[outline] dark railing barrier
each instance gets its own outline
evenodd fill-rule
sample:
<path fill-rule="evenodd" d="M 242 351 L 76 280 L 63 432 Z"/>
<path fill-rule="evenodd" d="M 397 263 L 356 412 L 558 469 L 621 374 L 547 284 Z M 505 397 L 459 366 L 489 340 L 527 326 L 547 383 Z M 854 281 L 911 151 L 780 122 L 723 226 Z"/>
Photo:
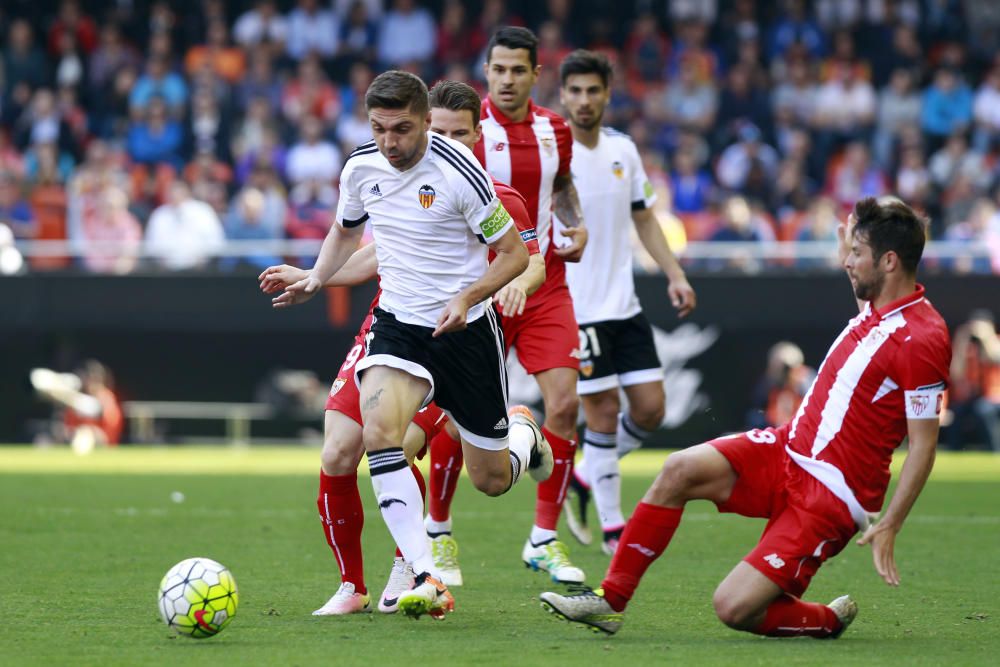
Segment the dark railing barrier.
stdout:
<path fill-rule="evenodd" d="M 281 311 L 271 309 L 268 296 L 259 293 L 253 275 L 206 275 L 113 277 L 69 274 L 37 274 L 0 279 L 0 442 L 24 441 L 26 421 L 49 414 L 49 408 L 35 398 L 27 380 L 30 369 L 41 365 L 69 371 L 78 360 L 95 357 L 112 368 L 122 400 L 253 402 L 257 383 L 276 367 L 313 370 L 325 384 L 333 378 L 374 293 L 374 286 L 335 290 L 304 305 Z M 817 367 L 833 339 L 856 310 L 847 279 L 839 274 L 795 276 L 691 275 L 699 296 L 699 308 L 688 320 L 678 321 L 666 299 L 666 283 L 661 277 L 636 276 L 637 289 L 650 320 L 657 329 L 657 344 L 667 369 L 668 423 L 651 444 L 674 447 L 692 444 L 722 432 L 743 428 L 753 386 L 763 372 L 768 348 L 780 339 L 795 342 L 803 349 L 807 364 Z M 927 276 L 927 294 L 954 330 L 974 308 L 990 308 L 1000 317 L 1000 276 Z M 513 398 L 535 399 L 533 385 L 513 372 Z"/>

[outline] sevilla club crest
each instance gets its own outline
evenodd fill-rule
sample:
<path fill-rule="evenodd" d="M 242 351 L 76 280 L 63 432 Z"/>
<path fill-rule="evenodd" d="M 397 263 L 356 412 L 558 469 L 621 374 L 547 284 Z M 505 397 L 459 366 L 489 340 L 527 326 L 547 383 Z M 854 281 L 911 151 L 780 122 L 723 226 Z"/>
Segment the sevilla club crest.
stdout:
<path fill-rule="evenodd" d="M 421 186 L 418 192 L 419 200 L 423 208 L 428 209 L 433 203 L 436 197 L 436 193 L 433 187 L 425 184 L 426 185 Z"/>

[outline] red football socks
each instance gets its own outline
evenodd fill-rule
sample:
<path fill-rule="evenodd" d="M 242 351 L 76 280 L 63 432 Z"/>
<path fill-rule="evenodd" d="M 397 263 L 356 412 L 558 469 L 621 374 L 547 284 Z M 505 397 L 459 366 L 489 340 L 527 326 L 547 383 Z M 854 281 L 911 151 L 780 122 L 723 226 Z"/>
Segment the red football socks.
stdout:
<path fill-rule="evenodd" d="M 667 547 L 679 524 L 683 508 L 671 508 L 640 502 L 625 527 L 620 539 L 619 544 L 602 585 L 605 598 L 615 611 L 623 611 L 638 585 L 641 578 L 650 565 L 660 556 Z"/>
<path fill-rule="evenodd" d="M 542 431 L 551 448 L 554 461 L 553 470 L 549 478 L 537 486 L 535 517 L 535 526 L 545 530 L 556 530 L 563 503 L 572 471 L 576 448 L 576 442 L 559 437 L 543 426 Z"/>
<path fill-rule="evenodd" d="M 829 637 L 840 629 L 841 623 L 832 608 L 822 604 L 806 602 L 785 593 L 767 608 L 764 622 L 752 632 L 758 634 L 775 637 L 804 636 L 819 638 Z"/>
<path fill-rule="evenodd" d="M 462 447 L 461 442 L 454 439 L 443 429 L 430 443 L 430 496 L 428 500 L 428 507 L 431 520 L 439 522 L 446 522 L 450 517 L 450 508 L 463 463 Z"/>
<path fill-rule="evenodd" d="M 338 563 L 342 581 L 354 584 L 356 591 L 363 594 L 367 592 L 364 581 L 361 535 L 364 523 L 364 511 L 358 487 L 356 473 L 338 476 L 328 476 L 321 470 L 317 505 L 327 541 Z"/>

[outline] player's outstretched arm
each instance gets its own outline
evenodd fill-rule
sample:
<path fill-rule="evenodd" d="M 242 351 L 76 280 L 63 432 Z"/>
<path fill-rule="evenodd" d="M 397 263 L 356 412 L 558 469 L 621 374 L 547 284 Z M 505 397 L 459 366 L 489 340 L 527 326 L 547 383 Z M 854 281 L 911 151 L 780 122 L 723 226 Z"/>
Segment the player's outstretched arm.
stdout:
<path fill-rule="evenodd" d="M 524 271 L 528 264 L 528 251 L 519 233 L 514 226 L 510 225 L 507 231 L 498 239 L 488 246 L 496 255 L 482 276 L 450 300 L 440 315 L 436 329 L 433 333 L 435 337 L 447 332 L 465 329 L 468 309 L 489 297 Z"/>
<path fill-rule="evenodd" d="M 518 276 L 499 291 L 495 297 L 505 316 L 509 317 L 522 315 L 528 298 L 538 290 L 544 282 L 546 276 L 544 258 L 540 253 L 530 254 L 527 268 Z"/>
<path fill-rule="evenodd" d="M 668 279 L 668 294 L 675 309 L 680 317 L 684 317 L 694 310 L 697 304 L 697 297 L 676 257 L 670 248 L 660 228 L 659 223 L 653 209 L 633 210 L 632 217 L 638 236 L 645 249 L 661 268 Z"/>
<path fill-rule="evenodd" d="M 894 546 L 895 538 L 926 482 L 934 464 L 939 428 L 938 419 L 908 419 L 908 453 L 901 471 L 897 487 L 886 511 L 880 521 L 869 528 L 857 542 L 859 546 L 871 544 L 875 569 L 890 586 L 898 586 L 900 581 L 894 557 Z"/>
<path fill-rule="evenodd" d="M 313 296 L 345 265 L 360 243 L 363 232 L 363 225 L 346 228 L 338 221 L 331 228 L 323 243 L 319 255 L 313 268 L 306 277 L 287 287 L 285 292 L 298 293 L 295 298 L 297 303 L 304 302 Z"/>

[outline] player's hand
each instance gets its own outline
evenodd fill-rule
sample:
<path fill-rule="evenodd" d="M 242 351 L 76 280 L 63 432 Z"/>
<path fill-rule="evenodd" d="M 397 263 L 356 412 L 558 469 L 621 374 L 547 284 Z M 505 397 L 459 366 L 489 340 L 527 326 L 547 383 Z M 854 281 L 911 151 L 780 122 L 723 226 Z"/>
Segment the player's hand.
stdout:
<path fill-rule="evenodd" d="M 571 240 L 570 244 L 561 248 L 555 248 L 554 252 L 568 262 L 575 263 L 580 261 L 588 239 L 588 233 L 586 227 L 580 226 L 564 229 L 560 233 Z"/>
<path fill-rule="evenodd" d="M 838 256 L 839 264 L 843 266 L 851 249 L 853 231 L 856 221 L 852 212 L 845 221 L 839 222 L 837 226 L 838 248 Z"/>
<path fill-rule="evenodd" d="M 318 279 L 307 273 L 307 276 L 287 286 L 282 294 L 272 300 L 273 307 L 278 308 L 282 308 L 303 303 L 312 298 L 320 289 L 322 285 Z"/>
<path fill-rule="evenodd" d="M 265 293 L 271 294 L 280 290 L 286 289 L 291 285 L 307 277 L 308 271 L 285 264 L 274 266 L 270 266 L 261 273 L 258 279 L 260 283 L 260 289 Z"/>
<path fill-rule="evenodd" d="M 696 308 L 697 302 L 696 293 L 685 278 L 670 281 L 668 287 L 668 292 L 672 305 L 678 312 L 678 316 L 682 318 L 686 316 Z"/>
<path fill-rule="evenodd" d="M 439 317 L 437 325 L 432 335 L 434 338 L 446 333 L 457 331 L 465 329 L 467 325 L 466 317 L 469 306 L 465 301 L 463 296 L 459 294 L 448 302 Z"/>
<path fill-rule="evenodd" d="M 894 543 L 897 530 L 890 525 L 885 523 L 876 523 L 868 528 L 863 535 L 857 542 L 857 546 L 871 545 L 875 569 L 887 584 L 891 586 L 898 586 L 900 582 L 898 573 L 894 558 Z"/>
<path fill-rule="evenodd" d="M 507 317 L 512 317 L 519 316 L 523 313 L 528 297 L 525 290 L 517 284 L 517 280 L 515 280 L 505 286 L 497 293 L 496 300 L 503 315 Z"/>

